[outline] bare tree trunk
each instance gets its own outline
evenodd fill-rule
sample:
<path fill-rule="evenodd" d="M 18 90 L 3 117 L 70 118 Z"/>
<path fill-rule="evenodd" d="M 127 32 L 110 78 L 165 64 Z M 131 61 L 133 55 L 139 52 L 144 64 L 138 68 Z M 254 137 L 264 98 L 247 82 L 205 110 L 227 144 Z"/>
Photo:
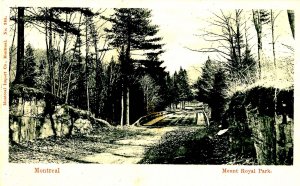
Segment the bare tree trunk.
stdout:
<path fill-rule="evenodd" d="M 52 30 L 52 23 L 51 19 L 53 16 L 52 10 L 50 10 L 50 14 L 49 29 L 49 58 L 48 57 L 49 61 L 48 60 L 49 64 L 49 69 L 51 86 L 51 93 L 54 94 L 55 94 L 55 85 L 54 74 L 54 70 L 53 51 L 54 53 L 53 49 Z"/>
<path fill-rule="evenodd" d="M 25 8 L 23 7 L 18 7 L 18 35 L 17 40 L 18 38 L 17 53 L 17 62 L 16 77 L 14 82 L 17 83 L 23 83 L 24 79 L 24 12 Z"/>
<path fill-rule="evenodd" d="M 53 14 L 52 10 L 45 9 L 47 10 L 45 11 L 49 11 L 49 16 L 47 12 L 46 16 L 47 14 L 47 20 L 45 24 L 46 34 L 46 49 L 47 53 L 48 69 L 50 77 L 50 81 L 51 93 L 54 94 L 55 94 L 55 85 L 54 74 L 53 57 L 53 53 L 52 36 L 52 23 L 51 19 L 53 15 Z M 50 19 L 49 23 L 49 27 L 48 24 L 48 19 Z"/>
<path fill-rule="evenodd" d="M 237 61 L 239 65 L 241 64 L 241 60 L 242 56 L 241 51 L 241 47 L 240 34 L 241 36 L 240 29 L 240 11 L 238 10 L 235 11 L 236 15 L 236 37 L 237 43 L 238 57 L 238 61 Z"/>
<path fill-rule="evenodd" d="M 274 31 L 275 21 L 279 13 L 274 17 L 274 13 L 271 8 L 271 23 L 272 41 L 273 55 L 274 69 L 275 81 L 277 78 L 277 74 L 276 59 L 275 46 Z M 272 125 L 271 124 L 271 129 L 274 135 L 274 146 L 273 144 L 274 151 L 274 155 L 273 153 L 274 158 L 274 162 L 276 165 L 277 157 L 277 145 L 276 147 L 277 136 L 276 127 Z M 277 105 L 277 88 L 275 88 L 274 93 L 274 122 L 276 126 L 277 113 L 276 115 Z"/>
<path fill-rule="evenodd" d="M 273 56 L 273 60 L 275 71 L 275 79 L 276 77 L 276 59 L 275 50 L 275 46 L 274 31 L 275 21 L 277 16 L 275 17 L 274 18 L 274 13 L 271 9 L 271 26 L 272 38 L 272 42 Z"/>
<path fill-rule="evenodd" d="M 120 125 L 123 126 L 124 124 L 124 110 L 125 112 L 124 105 L 124 87 L 122 87 L 121 103 L 121 118 Z M 122 86 L 124 86 L 123 84 Z"/>
<path fill-rule="evenodd" d="M 148 95 L 148 91 L 147 89 L 146 96 L 146 112 L 148 115 L 149 109 L 149 105 L 148 98 L 149 100 Z"/>
<path fill-rule="evenodd" d="M 130 101 L 129 96 L 129 87 L 126 87 L 125 90 L 126 90 L 125 95 L 126 93 L 125 100 L 125 104 L 126 102 L 125 109 L 125 113 L 124 113 L 126 118 L 125 119 L 125 125 L 129 125 L 130 124 L 129 117 L 129 111 L 130 107 L 129 102 Z"/>
<path fill-rule="evenodd" d="M 66 46 L 67 40 L 67 33 L 64 34 L 66 34 L 64 39 L 63 50 L 60 61 L 58 65 L 58 72 L 59 70 L 58 79 L 58 83 L 56 95 L 59 97 L 61 96 L 62 82 L 62 75 L 63 77 L 62 70 L 63 72 L 62 68 L 63 68 L 62 64 L 65 59 Z"/>
<path fill-rule="evenodd" d="M 70 83 L 71 81 L 72 67 L 70 67 L 70 71 L 68 79 L 67 89 L 66 94 L 65 104 L 68 104 L 69 95 Z"/>
<path fill-rule="evenodd" d="M 51 21 L 51 32 L 50 30 L 51 36 L 51 46 L 50 44 L 51 48 L 51 54 L 52 70 L 52 80 L 53 90 L 53 94 L 55 95 L 57 87 L 56 86 L 56 70 L 55 65 L 56 67 L 57 59 L 55 57 L 56 54 L 53 52 L 58 52 L 54 50 L 54 46 L 56 39 L 56 32 L 52 32 L 54 31 L 52 29 L 53 25 Z M 53 14 L 51 11 L 51 16 L 52 18 Z M 52 36 L 53 33 L 53 38 Z"/>
<path fill-rule="evenodd" d="M 147 98 L 147 94 L 144 90 L 144 104 L 145 104 L 144 108 L 146 113 L 148 113 L 148 105 Z"/>
<path fill-rule="evenodd" d="M 98 53 L 97 40 L 96 35 L 97 35 L 95 32 L 94 36 L 96 36 L 93 38 L 94 40 L 95 56 L 96 68 L 95 83 L 96 89 L 95 95 L 96 97 L 95 96 L 96 104 L 95 102 L 96 106 L 95 104 L 96 112 L 96 116 L 98 117 L 100 113 L 100 104 L 99 106 L 100 99 L 99 97 L 101 93 L 100 87 L 101 89 L 101 73 L 100 75 L 101 71 L 100 72 L 101 65 L 101 61 L 98 61 Z M 93 31 L 96 32 L 96 30 Z"/>
<path fill-rule="evenodd" d="M 124 75 L 125 81 L 124 86 L 123 90 L 124 90 L 123 96 L 124 106 L 124 115 L 123 117 L 124 121 L 124 125 L 128 125 L 130 124 L 129 113 L 130 104 L 129 91 L 129 81 L 130 81 L 128 76 L 130 75 L 129 72 L 130 61 L 130 57 L 131 41 L 130 35 L 129 33 L 127 48 L 126 47 L 125 58 L 125 76 Z"/>
<path fill-rule="evenodd" d="M 129 125 L 129 88 L 125 86 L 123 88 L 121 102 L 121 126 L 128 125 Z"/>
<path fill-rule="evenodd" d="M 253 16 L 253 20 L 255 28 L 257 35 L 258 54 L 258 62 L 259 68 L 258 66 L 259 74 L 259 79 L 261 79 L 261 58 L 262 42 L 261 38 L 262 30 L 262 24 L 260 20 L 260 15 L 259 11 L 256 11 L 252 10 Z"/>
<path fill-rule="evenodd" d="M 66 94 L 65 104 L 67 104 L 69 99 L 70 86 L 72 73 L 72 63 L 71 63 L 69 75 Z M 75 43 L 75 46 L 73 55 L 73 59 L 74 59 L 76 47 L 77 47 L 78 37 L 81 37 L 79 36 L 78 35 Z M 82 14 L 81 12 L 78 25 L 78 29 L 80 28 L 81 22 Z"/>
<path fill-rule="evenodd" d="M 262 48 L 261 39 L 261 32 L 258 32 L 257 38 L 258 36 L 257 40 L 258 38 L 258 62 L 259 74 L 259 78 L 260 80 L 262 75 L 261 62 L 261 52 Z"/>
<path fill-rule="evenodd" d="M 86 33 L 86 50 L 85 63 L 86 61 L 85 68 L 86 66 L 85 72 L 86 88 L 87 104 L 87 110 L 90 111 L 89 95 L 88 79 L 88 58 L 89 58 L 88 56 L 89 52 L 88 33 L 88 23 L 89 25 L 88 19 L 90 18 L 86 17 L 86 31 L 85 29 Z"/>
<path fill-rule="evenodd" d="M 11 74 L 11 68 L 12 58 L 13 54 L 12 56 L 14 50 L 13 46 L 14 47 L 15 38 L 17 27 L 17 23 L 14 23 L 14 28 L 12 40 L 12 43 L 10 47 L 9 56 L 9 71 Z"/>
<path fill-rule="evenodd" d="M 58 85 L 57 96 L 60 97 L 62 96 L 63 84 L 63 78 L 64 74 L 62 74 L 63 70 L 63 62 L 65 62 L 66 58 L 66 51 L 68 39 L 68 34 L 69 33 L 65 32 L 65 36 L 63 44 L 63 50 L 60 61 L 59 65 L 58 69 L 59 67 L 58 83 Z M 72 16 L 73 15 L 70 15 L 68 23 L 69 21 L 70 23 Z M 68 16 L 66 14 L 66 20 L 68 20 Z"/>

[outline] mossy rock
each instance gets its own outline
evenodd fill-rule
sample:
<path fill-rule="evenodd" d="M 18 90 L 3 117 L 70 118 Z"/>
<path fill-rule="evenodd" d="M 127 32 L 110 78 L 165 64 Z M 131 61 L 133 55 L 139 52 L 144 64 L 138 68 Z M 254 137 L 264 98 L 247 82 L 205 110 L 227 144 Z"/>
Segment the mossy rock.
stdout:
<path fill-rule="evenodd" d="M 13 100 L 18 98 L 22 98 L 27 101 L 29 101 L 33 99 L 40 100 L 50 101 L 53 103 L 59 104 L 62 103 L 62 100 L 49 92 L 45 91 L 36 88 L 25 86 L 27 85 L 19 84 L 12 84 L 14 85 L 10 85 L 10 102 L 11 104 Z"/>

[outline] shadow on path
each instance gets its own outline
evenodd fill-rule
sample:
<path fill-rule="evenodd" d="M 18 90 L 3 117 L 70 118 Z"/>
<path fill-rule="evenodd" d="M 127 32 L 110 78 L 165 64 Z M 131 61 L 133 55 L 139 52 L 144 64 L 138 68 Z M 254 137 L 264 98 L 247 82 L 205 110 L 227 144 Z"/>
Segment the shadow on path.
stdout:
<path fill-rule="evenodd" d="M 199 129 L 188 129 L 188 128 L 184 130 L 178 130 L 167 133 L 162 139 L 160 143 L 155 146 L 151 147 L 145 154 L 144 158 L 138 163 L 143 164 L 216 164 L 224 164 L 228 162 L 228 158 L 227 154 L 228 148 L 228 140 L 222 139 L 223 137 L 210 138 L 207 134 L 205 128 Z"/>

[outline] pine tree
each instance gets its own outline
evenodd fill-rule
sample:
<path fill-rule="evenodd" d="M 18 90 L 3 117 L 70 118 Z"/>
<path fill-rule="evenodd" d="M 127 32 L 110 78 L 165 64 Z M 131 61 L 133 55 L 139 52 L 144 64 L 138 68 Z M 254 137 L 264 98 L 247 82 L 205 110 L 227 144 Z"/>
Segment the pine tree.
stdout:
<path fill-rule="evenodd" d="M 146 56 L 147 56 L 145 60 L 138 60 L 139 67 L 137 69 L 137 74 L 141 77 L 148 75 L 153 79 L 156 85 L 158 85 L 159 89 L 159 94 L 161 98 L 160 103 L 156 105 L 156 109 L 159 110 L 163 110 L 170 104 L 165 100 L 169 99 L 166 97 L 168 96 L 167 89 L 167 84 L 166 79 L 167 73 L 164 68 L 167 68 L 162 66 L 164 61 L 159 60 L 159 55 L 164 51 L 161 51 L 157 53 L 155 52 L 147 53 Z"/>
<path fill-rule="evenodd" d="M 222 67 L 218 66 L 212 61 L 208 58 L 208 60 L 207 60 L 202 68 L 202 75 L 197 81 L 194 86 L 197 90 L 197 100 L 201 102 L 207 103 L 211 109 L 211 120 L 217 123 L 221 121 L 224 112 L 226 101 L 227 80 L 225 73 L 225 71 Z"/>
<path fill-rule="evenodd" d="M 24 61 L 24 84 L 30 87 L 34 87 L 36 84 L 36 80 L 37 72 L 36 68 L 37 68 L 35 59 L 34 55 L 34 51 L 32 47 L 29 42 L 29 44 L 26 47 Z"/>
<path fill-rule="evenodd" d="M 210 93 L 210 100 L 209 105 L 211 108 L 211 119 L 215 122 L 219 124 L 220 123 L 225 110 L 226 98 L 226 92 L 225 92 L 227 87 L 225 74 L 223 70 L 220 67 L 214 75 L 213 87 Z"/>
<path fill-rule="evenodd" d="M 194 86 L 196 88 L 197 92 L 197 100 L 203 102 L 210 104 L 211 92 L 213 88 L 214 76 L 214 75 L 216 71 L 216 67 L 213 61 L 212 62 L 208 56 L 208 60 L 207 60 L 202 68 L 202 74 L 196 82 Z"/>
<path fill-rule="evenodd" d="M 85 63 L 83 60 L 81 49 L 82 41 L 79 36 L 77 39 L 76 45 L 74 47 L 74 59 L 72 67 L 73 71 L 72 72 L 73 76 L 73 80 L 70 86 L 70 102 L 75 106 L 83 109 L 87 109 L 86 94 L 86 88 L 85 69 Z"/>
<path fill-rule="evenodd" d="M 135 8 L 125 9 L 127 8 L 122 8 L 118 9 L 114 9 L 115 11 L 114 15 L 110 18 L 106 19 L 112 22 L 112 29 L 106 29 L 109 35 L 108 38 L 111 39 L 110 45 L 119 49 L 122 54 L 121 63 L 121 68 L 123 87 L 122 99 L 123 101 L 122 106 L 123 110 L 121 114 L 121 125 L 128 125 L 130 121 L 129 118 L 129 90 L 131 82 L 130 75 L 132 74 L 134 66 L 134 61 L 131 56 L 132 50 L 160 50 L 162 45 L 156 42 L 160 42 L 162 38 L 154 36 L 158 33 L 158 25 L 151 25 L 151 11 L 147 9 Z"/>
<path fill-rule="evenodd" d="M 172 109 L 173 97 L 174 99 L 173 93 L 173 89 L 172 91 L 173 86 L 172 79 L 170 75 L 170 73 L 167 73 L 165 80 L 166 79 L 165 95 L 164 99 L 165 101 L 165 103 L 168 107 L 169 106 L 170 109 Z"/>
<path fill-rule="evenodd" d="M 245 50 L 242 56 L 242 62 L 241 60 L 242 65 L 239 71 L 240 71 L 241 77 L 240 79 L 242 83 L 249 84 L 254 83 L 256 79 L 256 74 L 257 70 L 256 61 L 251 53 L 251 52 L 247 45 Z"/>
<path fill-rule="evenodd" d="M 176 82 L 178 85 L 179 99 L 182 104 L 182 108 L 186 107 L 185 106 L 185 101 L 188 101 L 192 96 L 191 89 L 188 83 L 188 78 L 186 70 L 182 69 L 182 67 L 180 67 L 180 69 L 178 73 L 177 82 Z"/>
<path fill-rule="evenodd" d="M 112 119 L 113 121 L 117 121 L 116 119 L 119 113 L 117 111 L 120 101 L 119 96 L 120 98 L 120 86 L 121 88 L 120 81 L 121 76 L 120 71 L 120 66 L 112 57 L 111 60 L 106 69 L 103 73 L 102 79 L 105 80 L 101 85 L 102 89 L 101 93 L 100 104 L 103 100 L 103 112 L 99 114 L 101 114 L 101 116 L 107 117 Z"/>
<path fill-rule="evenodd" d="M 89 25 L 88 29 L 89 31 L 89 37 L 86 37 L 86 39 L 94 48 L 94 52 L 90 54 L 93 56 L 93 65 L 90 64 L 91 71 L 93 66 L 95 68 L 93 80 L 94 80 L 94 91 L 91 91 L 91 97 L 94 101 L 95 102 L 91 103 L 91 108 L 95 114 L 96 117 L 104 117 L 105 114 L 103 108 L 104 110 L 104 102 L 108 99 L 110 99 L 106 97 L 110 95 L 109 90 L 110 87 L 106 84 L 105 85 L 105 80 L 109 79 L 109 76 L 105 77 L 103 64 L 102 60 L 103 58 L 102 53 L 99 52 L 98 46 L 100 38 L 96 27 L 97 27 L 96 23 L 91 17 L 89 21 L 90 22 L 87 26 Z M 110 67 L 113 62 L 115 61 L 111 61 L 109 65 Z"/>
<path fill-rule="evenodd" d="M 46 63 L 44 59 L 40 59 L 38 66 L 37 74 L 36 77 L 35 81 L 36 85 L 35 86 L 36 88 L 42 90 L 46 90 L 50 88 L 47 88 L 47 86 L 48 84 L 44 82 L 47 82 L 47 78 L 46 67 L 45 68 L 46 64 Z"/>
<path fill-rule="evenodd" d="M 150 75 L 156 82 L 156 83 L 161 84 L 164 82 L 164 79 L 167 73 L 166 74 L 165 68 L 167 67 L 162 67 L 164 61 L 161 61 L 159 58 L 159 54 L 160 56 L 161 52 L 159 53 L 147 53 L 146 56 L 146 60 L 140 60 L 140 70 L 141 70 Z"/>

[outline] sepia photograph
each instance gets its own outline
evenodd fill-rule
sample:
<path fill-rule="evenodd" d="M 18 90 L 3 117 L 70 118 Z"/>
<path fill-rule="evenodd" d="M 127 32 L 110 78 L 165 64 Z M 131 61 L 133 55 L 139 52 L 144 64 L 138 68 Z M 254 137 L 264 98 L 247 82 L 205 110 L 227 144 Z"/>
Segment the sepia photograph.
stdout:
<path fill-rule="evenodd" d="M 10 64 L 9 161 L 19 163 L 88 163 L 121 164 L 125 163 L 142 164 L 231 164 L 254 165 L 293 165 L 293 127 L 294 83 L 293 78 L 294 56 L 294 10 L 257 9 L 249 10 L 240 9 L 228 10 L 205 10 L 200 13 L 196 9 L 186 10 L 178 9 L 155 10 L 143 8 L 113 8 L 43 7 L 10 7 Z M 175 15 L 180 17 L 175 20 L 170 18 Z M 177 27 L 178 22 L 183 23 L 181 28 Z M 181 55 L 174 58 L 176 52 Z M 159 21 L 162 14 L 164 19 Z"/>
<path fill-rule="evenodd" d="M 131 6 L 119 4 L 84 3 L 36 4 L 21 5 L 10 3 L 1 14 L 2 25 L 1 48 L 3 66 L 0 73 L 1 91 L 1 118 L 7 126 L 1 129 L 1 144 L 8 143 L 1 151 L 1 168 L 7 173 L 0 176 L 9 179 L 22 174 L 20 181 L 14 180 L 7 185 L 36 185 L 52 180 L 54 185 L 62 185 L 64 178 L 75 177 L 71 185 L 83 184 L 94 185 L 96 178 L 103 180 L 103 185 L 165 185 L 172 179 L 175 186 L 179 184 L 196 185 L 202 183 L 190 178 L 200 175 L 212 184 L 230 181 L 227 185 L 242 185 L 251 183 L 230 182 L 240 177 L 261 180 L 265 177 L 276 178 L 264 185 L 277 182 L 284 171 L 291 173 L 286 184 L 295 185 L 293 176 L 297 166 L 297 128 L 294 124 L 297 107 L 297 43 L 296 6 L 223 6 L 192 1 L 185 3 L 178 1 L 173 5 L 165 3 L 155 5 L 135 3 Z M 157 184 L 158 176 L 162 176 L 162 181 Z"/>

